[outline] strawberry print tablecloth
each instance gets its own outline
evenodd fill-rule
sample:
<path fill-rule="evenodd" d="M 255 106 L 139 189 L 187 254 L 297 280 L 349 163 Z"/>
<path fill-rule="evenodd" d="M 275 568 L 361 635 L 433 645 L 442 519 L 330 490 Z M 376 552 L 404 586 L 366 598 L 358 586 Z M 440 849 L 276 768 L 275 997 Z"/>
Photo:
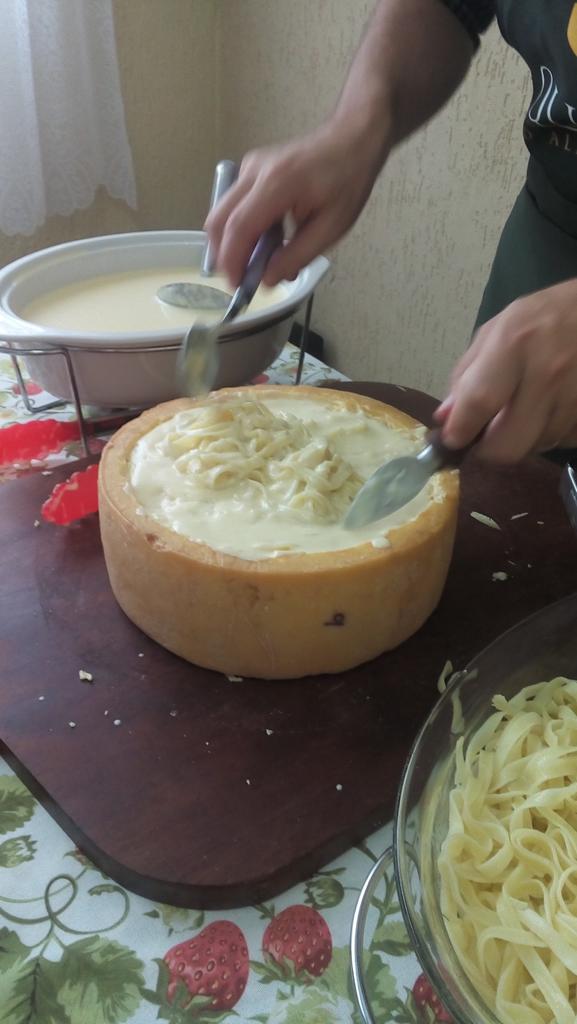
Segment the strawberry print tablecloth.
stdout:
<path fill-rule="evenodd" d="M 373 863 L 391 841 L 390 825 L 305 882 L 265 905 L 224 912 L 185 910 L 151 902 L 126 891 L 99 872 L 83 855 L 0 758 L 0 1020 L 5 1024 L 151 1024 L 157 1020 L 182 1024 L 360 1024 L 350 981 L 349 937 L 353 911 L 361 887 Z M 376 1021 L 415 1024 L 449 1020 L 420 971 L 402 922 L 392 879 L 388 877 L 376 895 L 368 923 L 369 948 L 365 967 Z M 0 427 L 30 419 L 19 394 L 9 358 L 0 356 Z M 261 382 L 289 383 L 295 380 L 298 351 L 289 344 Z M 74 440 L 57 455 L 30 465 L 0 469 L 0 480 L 32 470 L 47 471 L 53 464 L 81 456 L 80 446 Z M 302 382 L 310 384 L 346 378 L 312 357 L 307 357 Z M 51 418 L 72 419 L 70 406 L 48 412 Z M 47 399 L 30 380 L 26 385 L 35 402 Z"/>

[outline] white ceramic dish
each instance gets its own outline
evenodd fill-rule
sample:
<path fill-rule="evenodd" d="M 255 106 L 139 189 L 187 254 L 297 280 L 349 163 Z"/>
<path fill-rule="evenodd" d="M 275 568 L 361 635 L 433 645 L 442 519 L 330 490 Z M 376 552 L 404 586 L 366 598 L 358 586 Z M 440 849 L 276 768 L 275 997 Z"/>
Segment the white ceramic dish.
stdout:
<path fill-rule="evenodd" d="M 93 331 L 83 332 L 42 327 L 27 320 L 23 312 L 32 301 L 56 289 L 103 274 L 186 265 L 199 268 L 205 236 L 202 231 L 157 231 L 103 236 L 55 246 L 21 258 L 0 270 L 0 338 L 16 349 L 33 346 L 43 348 L 64 347 L 69 351 L 82 403 L 105 407 L 150 406 L 178 396 L 175 368 L 177 354 L 182 338 L 182 329 L 172 328 L 159 330 L 112 333 L 100 331 L 96 322 Z M 217 387 L 245 384 L 269 366 L 280 352 L 287 339 L 291 321 L 296 311 L 311 295 L 330 267 L 327 259 L 319 257 L 300 272 L 295 281 L 283 283 L 283 298 L 264 308 L 243 315 L 230 325 L 221 339 L 221 363 Z M 68 399 L 72 397 L 65 359 L 55 355 L 51 357 L 30 356 L 25 359 L 32 378 L 51 394 Z"/>

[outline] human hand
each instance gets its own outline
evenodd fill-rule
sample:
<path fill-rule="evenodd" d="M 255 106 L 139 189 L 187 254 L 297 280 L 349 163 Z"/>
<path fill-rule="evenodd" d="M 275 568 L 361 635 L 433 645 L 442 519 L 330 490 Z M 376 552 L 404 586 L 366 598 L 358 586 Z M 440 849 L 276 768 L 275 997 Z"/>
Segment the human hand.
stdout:
<path fill-rule="evenodd" d="M 358 133 L 344 121 L 334 120 L 312 134 L 284 145 L 255 150 L 244 157 L 238 179 L 208 217 L 205 226 L 215 251 L 219 269 L 227 275 L 233 287 L 238 285 L 255 244 L 262 233 L 275 223 L 291 214 L 296 231 L 290 241 L 271 258 L 264 277 L 266 285 L 273 285 L 284 279 L 290 280 L 314 258 L 341 238 L 356 220 L 367 200 L 384 159 L 382 144 L 370 137 L 370 133 Z"/>
<path fill-rule="evenodd" d="M 477 447 L 478 454 L 494 461 L 506 463 L 518 461 L 531 452 L 561 447 L 577 446 L 577 280 L 571 280 L 517 300 L 479 329 L 472 344 L 453 371 L 449 394 L 436 412 L 437 422 L 443 425 L 443 440 L 450 447 L 464 447 L 488 424 L 485 434 Z"/>

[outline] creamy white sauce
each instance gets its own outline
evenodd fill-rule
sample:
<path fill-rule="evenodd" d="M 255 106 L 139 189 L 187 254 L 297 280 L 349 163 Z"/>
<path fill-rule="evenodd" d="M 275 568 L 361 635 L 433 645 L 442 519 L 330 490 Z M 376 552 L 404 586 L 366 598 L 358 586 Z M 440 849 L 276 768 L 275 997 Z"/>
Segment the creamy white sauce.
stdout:
<path fill-rule="evenodd" d="M 24 307 L 18 315 L 30 322 L 46 327 L 72 331 L 101 332 L 133 332 L 177 329 L 189 327 L 198 320 L 204 323 L 216 322 L 223 313 L 207 310 L 193 310 L 172 306 L 158 299 L 156 293 L 162 285 L 174 282 L 184 282 L 209 285 L 231 294 L 231 290 L 224 277 L 217 275 L 207 278 L 199 272 L 184 265 L 165 268 L 143 269 L 98 276 L 70 284 L 42 295 Z M 271 288 L 260 285 L 247 311 L 254 312 L 283 300 L 286 296 L 286 289 L 281 285 Z"/>
<path fill-rule="evenodd" d="M 285 397 L 260 399 L 254 395 L 262 413 L 255 412 L 254 401 L 242 411 L 246 397 L 241 394 L 236 402 L 210 402 L 167 420 L 140 439 L 131 453 L 129 483 L 142 514 L 147 514 L 175 532 L 225 553 L 252 560 L 278 557 L 287 554 L 340 550 L 371 542 L 376 549 L 389 547 L 389 531 L 418 517 L 432 501 L 441 499 L 444 492 L 438 478 L 431 481 L 415 499 L 393 515 L 359 530 L 349 531 L 342 526 L 344 513 L 360 486 L 382 463 L 396 456 L 413 453 L 423 446 L 423 431 L 401 431 L 387 427 L 382 420 L 348 408 L 344 404 Z M 262 422 L 263 430 L 255 429 L 256 449 L 250 438 L 249 426 Z M 230 418 L 228 424 L 210 421 L 226 410 Z M 261 460 L 258 445 L 268 446 L 268 455 Z"/>

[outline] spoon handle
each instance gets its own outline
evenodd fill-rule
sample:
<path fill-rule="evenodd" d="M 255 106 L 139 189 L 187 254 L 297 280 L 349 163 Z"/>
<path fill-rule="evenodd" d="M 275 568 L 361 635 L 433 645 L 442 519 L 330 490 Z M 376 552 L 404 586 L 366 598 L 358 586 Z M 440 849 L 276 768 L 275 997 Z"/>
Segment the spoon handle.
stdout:
<path fill-rule="evenodd" d="M 237 291 L 240 300 L 245 306 L 249 304 L 261 282 L 266 267 L 275 250 L 283 244 L 283 228 L 281 223 L 276 223 L 261 236 L 252 253 L 242 281 Z"/>
<path fill-rule="evenodd" d="M 434 451 L 435 455 L 440 462 L 443 468 L 456 468 L 460 466 L 466 456 L 470 451 L 481 439 L 485 431 L 485 428 L 467 445 L 462 448 L 456 449 L 449 448 L 442 442 L 442 430 L 439 428 L 434 428 L 427 434 L 427 443 L 431 446 Z"/>
<path fill-rule="evenodd" d="M 217 165 L 214 176 L 209 211 L 210 212 L 234 183 L 238 175 L 238 165 L 230 160 L 222 160 Z M 207 236 L 202 255 L 201 266 L 201 272 L 203 276 L 213 276 L 215 268 L 215 262 L 213 248 Z"/>

